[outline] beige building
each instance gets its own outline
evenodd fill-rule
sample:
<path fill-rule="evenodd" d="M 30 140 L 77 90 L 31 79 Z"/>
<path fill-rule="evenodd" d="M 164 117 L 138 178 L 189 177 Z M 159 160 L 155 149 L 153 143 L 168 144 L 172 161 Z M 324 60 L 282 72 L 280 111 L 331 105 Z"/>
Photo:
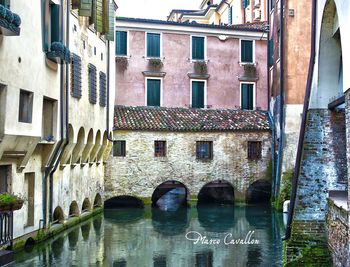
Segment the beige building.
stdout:
<path fill-rule="evenodd" d="M 8 24 L 0 23 L 0 166 L 1 192 L 5 191 L 23 196 L 25 200 L 22 209 L 14 212 L 14 238 L 19 237 L 67 219 L 90 210 L 96 205 L 101 205 L 103 197 L 104 155 L 108 153 L 108 140 L 112 138 L 111 127 L 113 109 L 114 91 L 109 89 L 110 84 L 114 90 L 114 17 L 116 7 L 114 1 L 94 1 L 95 5 L 85 6 L 78 1 L 32 1 L 13 1 L 5 7 L 18 14 L 21 20 L 20 31 Z"/>
<path fill-rule="evenodd" d="M 186 10 L 176 9 L 172 10 L 168 17 L 167 21 L 186 22 L 194 22 L 203 24 L 226 25 L 230 25 L 250 23 L 266 21 L 268 20 L 267 5 L 267 0 L 221 0 L 203 0 L 200 5 L 198 10 Z"/>

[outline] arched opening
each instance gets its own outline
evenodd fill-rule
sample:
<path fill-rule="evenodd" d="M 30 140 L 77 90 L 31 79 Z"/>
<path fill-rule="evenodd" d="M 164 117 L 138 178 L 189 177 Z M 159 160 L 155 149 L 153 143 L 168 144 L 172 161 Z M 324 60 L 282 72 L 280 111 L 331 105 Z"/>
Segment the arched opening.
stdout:
<path fill-rule="evenodd" d="M 343 93 L 343 72 L 342 55 L 341 36 L 338 17 L 336 7 L 334 0 L 329 0 L 325 6 L 321 26 L 319 49 L 318 80 L 318 86 L 313 91 L 310 106 L 313 108 L 328 108 L 328 104 L 333 100 L 339 98 Z"/>
<path fill-rule="evenodd" d="M 72 217 L 79 216 L 79 209 L 78 205 L 76 201 L 72 201 L 71 205 L 70 203 L 69 212 L 69 217 Z"/>
<path fill-rule="evenodd" d="M 267 204 L 270 202 L 271 194 L 271 184 L 269 181 L 263 180 L 258 180 L 254 182 L 253 182 L 248 188 L 246 192 L 246 203 L 249 204 Z"/>
<path fill-rule="evenodd" d="M 86 212 L 91 210 L 91 204 L 88 198 L 85 198 L 82 205 L 82 212 Z"/>
<path fill-rule="evenodd" d="M 109 199 L 104 202 L 104 208 L 106 209 L 125 208 L 142 208 L 145 206 L 144 205 L 143 201 L 135 197 L 131 196 L 123 195 L 125 196 L 117 196 Z"/>
<path fill-rule="evenodd" d="M 83 127 L 81 127 L 78 133 L 77 141 L 72 153 L 72 162 L 73 164 L 77 164 L 81 163 L 82 150 L 84 146 L 85 136 L 85 132 Z"/>
<path fill-rule="evenodd" d="M 90 162 L 92 162 L 96 161 L 97 154 L 101 145 L 101 132 L 102 131 L 98 130 L 95 138 L 95 144 L 92 150 L 91 149 L 90 158 Z"/>
<path fill-rule="evenodd" d="M 118 209 L 104 209 L 104 216 L 105 220 L 110 222 L 114 224 L 118 224 L 133 223 L 138 221 L 143 218 L 145 213 L 145 209 L 141 208 L 120 208 Z"/>
<path fill-rule="evenodd" d="M 108 141 L 107 137 L 107 133 L 105 130 L 102 141 L 102 145 L 99 150 L 98 153 L 97 158 L 97 162 L 100 162 L 103 156 L 103 154 L 107 146 Z"/>
<path fill-rule="evenodd" d="M 32 252 L 35 244 L 35 240 L 31 237 L 29 237 L 26 241 L 24 246 L 24 250 L 28 253 Z"/>
<path fill-rule="evenodd" d="M 53 221 L 54 225 L 56 223 L 63 223 L 64 219 L 64 214 L 62 208 L 59 206 L 57 206 L 54 211 L 53 216 Z"/>
<path fill-rule="evenodd" d="M 93 129 L 90 129 L 88 136 L 87 142 L 82 153 L 82 163 L 87 163 L 89 161 L 90 151 L 92 150 L 94 138 L 93 137 Z"/>
<path fill-rule="evenodd" d="M 94 208 L 97 207 L 101 207 L 102 205 L 102 198 L 100 194 L 98 193 L 97 193 L 94 200 Z"/>
<path fill-rule="evenodd" d="M 233 205 L 234 203 L 234 189 L 232 185 L 228 182 L 224 180 L 215 180 L 217 181 L 210 182 L 203 186 L 198 195 L 198 204 L 196 205 L 206 205 L 210 204 L 221 205 Z"/>
<path fill-rule="evenodd" d="M 158 186 L 155 190 L 152 195 L 152 206 L 160 208 L 162 210 L 176 210 L 181 207 L 187 207 L 187 199 L 188 191 L 185 185 L 177 181 L 166 181 Z"/>

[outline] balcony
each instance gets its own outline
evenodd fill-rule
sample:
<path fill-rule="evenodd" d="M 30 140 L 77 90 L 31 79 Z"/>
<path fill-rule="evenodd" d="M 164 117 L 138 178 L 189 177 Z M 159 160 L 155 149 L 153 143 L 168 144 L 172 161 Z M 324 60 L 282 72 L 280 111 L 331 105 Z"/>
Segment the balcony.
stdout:
<path fill-rule="evenodd" d="M 6 36 L 19 36 L 20 34 L 20 28 L 21 20 L 19 16 L 15 13 L 12 12 L 7 8 L 2 5 L 0 5 L 0 34 Z"/>
<path fill-rule="evenodd" d="M 239 78 L 240 81 L 257 81 L 258 79 L 258 77 L 255 63 L 246 63 L 242 65 L 243 69 L 243 75 L 240 75 Z"/>
<path fill-rule="evenodd" d="M 63 43 L 59 42 L 54 42 L 51 44 L 50 51 L 47 51 L 46 54 L 47 58 L 59 64 L 67 63 L 68 65 L 70 62 L 70 51 Z"/>

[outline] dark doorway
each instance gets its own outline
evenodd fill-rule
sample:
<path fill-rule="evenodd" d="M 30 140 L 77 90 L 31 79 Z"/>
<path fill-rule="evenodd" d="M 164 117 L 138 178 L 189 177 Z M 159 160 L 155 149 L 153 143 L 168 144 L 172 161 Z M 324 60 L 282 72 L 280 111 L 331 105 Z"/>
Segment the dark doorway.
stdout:
<path fill-rule="evenodd" d="M 217 204 L 226 204 L 233 205 L 234 203 L 234 189 L 232 185 L 228 182 L 223 180 L 218 180 L 209 183 L 204 186 L 200 191 L 198 195 L 198 205 Z"/>
<path fill-rule="evenodd" d="M 153 193 L 152 198 L 152 206 L 157 207 L 165 211 L 170 210 L 174 211 L 181 207 L 187 207 L 187 193 L 188 191 L 184 184 L 176 181 L 167 181 L 158 186 Z"/>
<path fill-rule="evenodd" d="M 265 180 L 258 180 L 250 185 L 246 193 L 246 203 L 249 204 L 268 204 L 270 200 L 271 196 L 271 183 Z"/>

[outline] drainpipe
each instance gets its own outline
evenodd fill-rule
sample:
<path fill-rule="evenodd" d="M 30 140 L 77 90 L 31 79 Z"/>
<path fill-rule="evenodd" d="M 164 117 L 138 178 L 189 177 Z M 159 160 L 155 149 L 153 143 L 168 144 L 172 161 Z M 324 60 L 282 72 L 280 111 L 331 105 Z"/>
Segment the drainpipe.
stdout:
<path fill-rule="evenodd" d="M 106 40 L 107 48 L 107 85 L 107 103 L 106 118 L 106 122 L 107 140 L 113 142 L 113 140 L 109 133 L 110 132 L 109 125 L 109 111 L 110 93 L 110 56 L 110 44 L 109 40 Z"/>
<path fill-rule="evenodd" d="M 288 240 L 291 235 L 291 227 L 294 215 L 295 204 L 296 198 L 297 189 L 302 157 L 303 143 L 304 141 L 307 115 L 309 104 L 311 91 L 312 81 L 314 70 L 315 59 L 315 55 L 316 23 L 316 16 L 317 0 L 312 0 L 312 17 L 311 40 L 311 50 L 308 73 L 305 96 L 303 110 L 302 119 L 299 137 L 296 161 L 292 183 L 292 187 L 289 211 L 285 236 L 282 240 Z"/>
<path fill-rule="evenodd" d="M 271 171 L 272 173 L 272 177 L 274 177 L 275 171 L 275 126 L 273 118 L 270 111 L 268 111 L 269 122 L 272 132 L 272 147 L 271 152 L 272 160 L 271 158 L 272 163 L 272 167 Z M 273 193 L 275 189 L 275 183 L 272 183 L 272 187 L 271 189 Z M 274 196 L 272 196 L 273 199 L 271 200 L 274 200 Z"/>

